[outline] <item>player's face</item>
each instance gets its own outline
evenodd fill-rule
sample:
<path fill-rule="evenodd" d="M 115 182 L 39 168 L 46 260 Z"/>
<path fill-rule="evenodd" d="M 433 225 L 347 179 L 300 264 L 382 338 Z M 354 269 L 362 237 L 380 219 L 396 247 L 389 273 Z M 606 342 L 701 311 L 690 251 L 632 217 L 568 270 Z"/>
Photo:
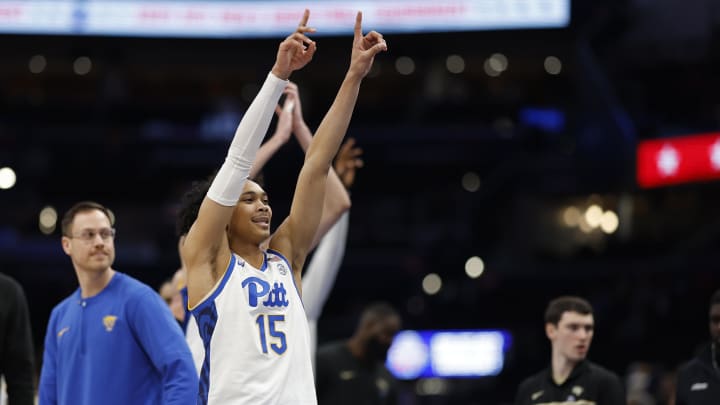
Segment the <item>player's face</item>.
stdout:
<path fill-rule="evenodd" d="M 81 270 L 92 272 L 99 272 L 109 269 L 115 258 L 114 243 L 114 231 L 107 216 L 100 210 L 89 210 L 77 213 L 73 220 L 69 236 L 62 236 L 63 251 L 70 256 L 74 265 Z"/>
<path fill-rule="evenodd" d="M 720 345 L 720 304 L 715 304 L 711 306 L 709 316 L 709 321 L 710 333 L 713 341 Z"/>
<path fill-rule="evenodd" d="M 272 215 L 272 211 L 269 205 L 267 194 L 258 184 L 252 181 L 248 180 L 245 185 L 241 196 L 236 206 L 232 216 L 230 224 L 231 228 L 231 236 L 238 236 L 242 235 L 243 239 L 249 238 L 255 243 L 259 243 L 266 239 L 270 236 L 270 227 Z"/>
<path fill-rule="evenodd" d="M 370 355 L 380 361 L 385 361 L 389 349 L 395 336 L 399 331 L 401 327 L 401 321 L 399 317 L 395 316 L 389 316 L 377 320 L 373 326 L 367 348 Z"/>
<path fill-rule="evenodd" d="M 572 362 L 578 362 L 586 358 L 593 337 L 594 329 L 594 320 L 591 314 L 584 315 L 576 312 L 564 312 L 560 320 L 557 325 L 547 324 L 547 334 L 553 345 L 553 350 Z"/>

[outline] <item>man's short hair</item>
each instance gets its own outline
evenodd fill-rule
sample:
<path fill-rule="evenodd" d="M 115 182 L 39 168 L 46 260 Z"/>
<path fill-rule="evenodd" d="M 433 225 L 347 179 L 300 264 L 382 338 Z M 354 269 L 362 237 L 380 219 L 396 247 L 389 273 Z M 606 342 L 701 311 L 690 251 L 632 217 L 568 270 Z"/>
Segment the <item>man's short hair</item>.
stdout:
<path fill-rule="evenodd" d="M 369 321 L 371 320 L 386 319 L 392 317 L 400 317 L 400 316 L 396 309 L 388 303 L 379 301 L 370 304 L 362 311 L 361 318 L 361 322 Z"/>
<path fill-rule="evenodd" d="M 214 179 L 215 173 L 206 179 L 193 182 L 191 186 L 181 198 L 181 200 L 176 220 L 176 235 L 179 237 L 187 234 L 197 218 L 200 207 Z M 262 173 L 260 173 L 254 178 L 247 179 L 258 183 L 262 188 Z"/>
<path fill-rule="evenodd" d="M 557 325 L 565 312 L 575 312 L 584 315 L 591 315 L 593 311 L 592 307 L 588 301 L 582 298 L 575 296 L 562 296 L 552 300 L 549 304 L 545 312 L 545 323 L 549 323 Z"/>
<path fill-rule="evenodd" d="M 181 236 L 186 235 L 197 218 L 200 206 L 208 191 L 212 182 L 212 179 L 205 179 L 205 180 L 193 182 L 191 186 L 182 197 L 181 200 L 176 221 L 176 230 L 177 236 Z"/>
<path fill-rule="evenodd" d="M 115 218 L 108 208 L 96 202 L 90 201 L 83 201 L 77 203 L 65 212 L 61 221 L 61 231 L 64 236 L 70 236 L 72 224 L 77 214 L 88 211 L 97 210 L 102 212 L 106 215 L 112 227 Z"/>

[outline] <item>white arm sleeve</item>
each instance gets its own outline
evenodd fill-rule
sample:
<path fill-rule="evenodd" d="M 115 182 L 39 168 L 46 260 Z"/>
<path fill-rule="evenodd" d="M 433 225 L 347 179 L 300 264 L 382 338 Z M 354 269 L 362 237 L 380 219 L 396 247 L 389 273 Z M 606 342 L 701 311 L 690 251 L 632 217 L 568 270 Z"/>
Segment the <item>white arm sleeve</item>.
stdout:
<path fill-rule="evenodd" d="M 315 321 L 319 318 L 333 285 L 344 255 L 349 223 L 349 212 L 345 212 L 321 240 L 316 251 L 308 265 L 307 270 L 302 280 L 303 292 L 303 304 L 309 321 Z"/>
<path fill-rule="evenodd" d="M 238 201 L 258 149 L 267 131 L 280 97 L 287 84 L 286 80 L 279 79 L 271 73 L 269 73 L 262 87 L 243 117 L 237 129 L 228 151 L 227 157 L 214 179 L 207 193 L 207 197 L 223 206 L 234 206 Z"/>

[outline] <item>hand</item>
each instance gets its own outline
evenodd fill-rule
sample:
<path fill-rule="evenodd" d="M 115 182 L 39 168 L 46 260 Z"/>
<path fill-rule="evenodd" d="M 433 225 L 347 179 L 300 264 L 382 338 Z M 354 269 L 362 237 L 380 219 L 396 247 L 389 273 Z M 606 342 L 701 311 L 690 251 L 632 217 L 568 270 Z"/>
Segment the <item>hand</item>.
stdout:
<path fill-rule="evenodd" d="M 272 69 L 272 73 L 283 80 L 287 80 L 292 72 L 300 69 L 306 65 L 312 58 L 316 50 L 316 43 L 306 36 L 305 33 L 311 33 L 316 31 L 315 28 L 307 27 L 306 25 L 309 18 L 309 10 L 306 9 L 304 13 L 301 21 L 296 31 L 281 42 L 278 50 L 275 64 Z"/>
<path fill-rule="evenodd" d="M 284 92 L 287 97 L 292 97 L 294 101 L 294 106 L 292 110 L 292 127 L 297 129 L 298 125 L 303 125 L 304 121 L 302 112 L 302 108 L 300 99 L 298 86 L 293 82 L 289 82 Z"/>
<path fill-rule="evenodd" d="M 344 144 L 341 147 L 336 157 L 334 165 L 335 171 L 345 187 L 349 189 L 353 185 L 355 177 L 356 170 L 363 167 L 364 163 L 361 157 L 363 152 L 361 148 L 355 146 L 355 138 L 348 138 Z"/>
<path fill-rule="evenodd" d="M 375 31 L 370 32 L 364 36 L 362 34 L 362 13 L 358 12 L 354 29 L 354 38 L 351 59 L 350 67 L 348 71 L 348 75 L 356 75 L 361 79 L 365 77 L 371 69 L 375 55 L 382 51 L 387 51 L 387 45 L 381 34 Z"/>
<path fill-rule="evenodd" d="M 278 120 L 275 132 L 271 138 L 283 144 L 287 143 L 291 135 L 293 126 L 293 111 L 297 103 L 295 100 L 295 95 L 293 94 L 286 93 L 287 95 L 282 106 L 276 106 L 276 113 L 278 117 Z"/>

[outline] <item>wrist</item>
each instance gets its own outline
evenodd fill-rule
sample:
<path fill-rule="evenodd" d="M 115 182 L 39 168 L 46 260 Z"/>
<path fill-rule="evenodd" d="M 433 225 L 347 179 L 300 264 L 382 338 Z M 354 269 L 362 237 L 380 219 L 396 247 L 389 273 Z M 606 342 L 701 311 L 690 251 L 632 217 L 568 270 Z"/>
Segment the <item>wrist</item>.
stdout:
<path fill-rule="evenodd" d="M 351 84 L 359 84 L 363 79 L 365 75 L 364 75 L 359 72 L 355 72 L 353 69 L 349 69 L 345 76 L 344 82 Z"/>
<path fill-rule="evenodd" d="M 282 69 L 276 62 L 271 69 L 271 73 L 278 78 L 282 80 L 288 80 L 290 76 L 291 72 L 285 69 Z"/>
<path fill-rule="evenodd" d="M 299 132 L 309 132 L 309 128 L 306 123 L 305 124 L 304 120 L 299 120 L 295 121 L 294 119 L 293 124 L 293 131 L 297 136 Z"/>

